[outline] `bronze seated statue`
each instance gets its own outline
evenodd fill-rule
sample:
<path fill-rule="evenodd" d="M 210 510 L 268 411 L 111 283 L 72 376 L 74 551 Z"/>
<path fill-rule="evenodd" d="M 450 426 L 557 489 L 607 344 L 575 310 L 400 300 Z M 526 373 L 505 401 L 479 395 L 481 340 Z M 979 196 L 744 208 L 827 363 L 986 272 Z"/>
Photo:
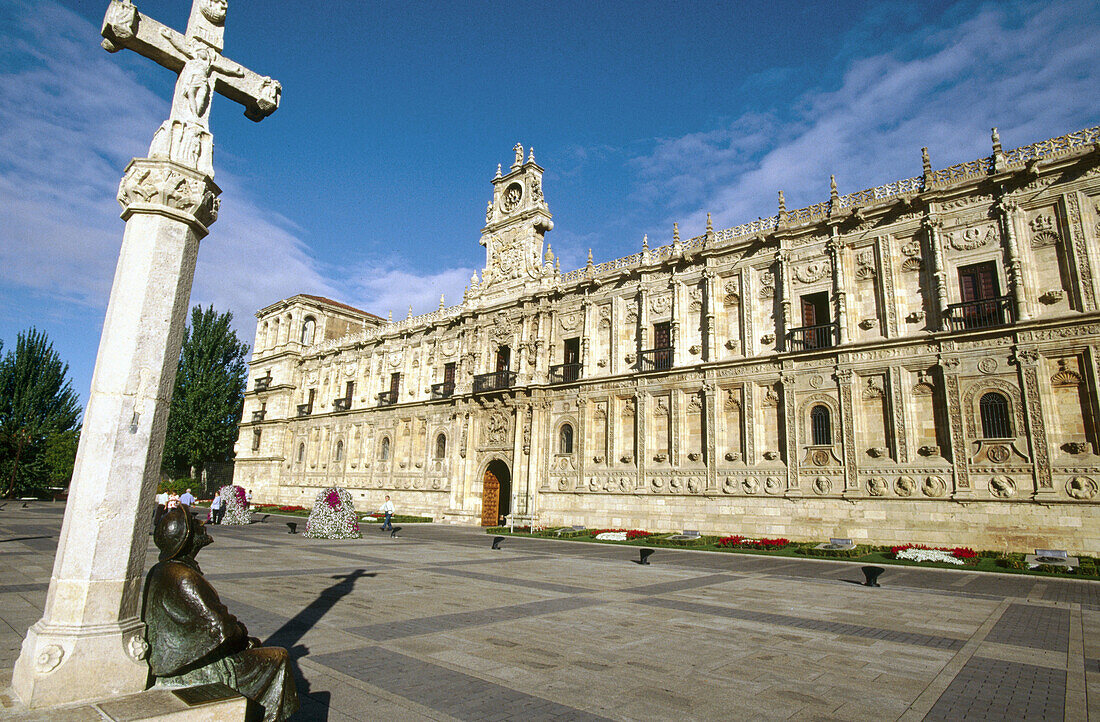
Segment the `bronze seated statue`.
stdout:
<path fill-rule="evenodd" d="M 159 561 L 150 571 L 146 582 L 143 613 L 150 650 L 150 664 L 156 687 L 175 688 L 221 682 L 263 707 L 264 722 L 275 722 L 290 717 L 300 706 L 287 650 L 277 647 L 262 647 L 259 640 L 249 636 L 245 626 L 229 613 L 195 561 L 197 552 L 212 541 L 201 522 L 192 518 L 185 508 L 176 507 L 165 512 L 155 530 L 154 541 L 160 550 Z"/>

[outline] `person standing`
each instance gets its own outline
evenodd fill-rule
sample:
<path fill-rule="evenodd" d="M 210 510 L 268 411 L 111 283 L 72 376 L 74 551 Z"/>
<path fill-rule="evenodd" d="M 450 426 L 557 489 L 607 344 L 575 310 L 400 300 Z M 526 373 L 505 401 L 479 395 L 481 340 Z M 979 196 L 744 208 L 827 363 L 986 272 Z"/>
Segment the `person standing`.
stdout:
<path fill-rule="evenodd" d="M 248 489 L 246 494 L 245 503 L 246 508 L 250 506 L 252 501 L 252 489 Z"/>
<path fill-rule="evenodd" d="M 210 521 L 215 524 L 220 524 L 225 511 L 225 502 L 218 490 L 215 494 L 211 502 L 210 511 Z"/>
<path fill-rule="evenodd" d="M 395 511 L 395 507 L 391 500 L 389 495 L 385 495 L 385 501 L 380 510 L 384 515 L 384 522 L 381 530 L 384 531 L 388 529 L 392 531 L 393 527 L 391 521 Z"/>
<path fill-rule="evenodd" d="M 154 515 L 153 524 L 155 529 L 166 509 L 169 496 L 167 491 L 160 491 L 155 498 L 156 505 L 154 511 Z"/>
<path fill-rule="evenodd" d="M 193 495 L 191 489 L 187 488 L 184 494 L 180 496 L 179 500 L 181 504 L 190 507 L 195 503 L 196 499 Z"/>

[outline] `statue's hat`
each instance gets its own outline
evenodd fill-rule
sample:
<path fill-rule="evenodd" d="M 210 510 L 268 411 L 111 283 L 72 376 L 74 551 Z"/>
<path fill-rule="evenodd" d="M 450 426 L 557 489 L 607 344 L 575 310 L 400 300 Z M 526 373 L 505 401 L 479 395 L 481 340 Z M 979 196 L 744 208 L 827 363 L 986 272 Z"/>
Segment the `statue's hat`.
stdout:
<path fill-rule="evenodd" d="M 177 557 L 186 547 L 192 535 L 191 520 L 190 514 L 182 507 L 174 507 L 163 515 L 154 532 L 154 542 L 161 552 L 159 557 L 161 561 Z"/>

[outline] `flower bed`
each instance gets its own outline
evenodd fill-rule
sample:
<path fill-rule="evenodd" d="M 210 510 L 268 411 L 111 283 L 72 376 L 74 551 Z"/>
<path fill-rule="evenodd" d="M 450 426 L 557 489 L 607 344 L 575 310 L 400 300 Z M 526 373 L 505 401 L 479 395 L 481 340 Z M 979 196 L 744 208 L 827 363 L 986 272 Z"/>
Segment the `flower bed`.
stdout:
<path fill-rule="evenodd" d="M 248 506 L 245 489 L 232 483 L 220 488 L 219 493 L 223 500 L 225 513 L 221 521 L 222 525 L 247 525 L 251 523 L 251 515 L 252 511 Z"/>
<path fill-rule="evenodd" d="M 733 536 L 722 537 L 716 542 L 716 546 L 722 548 L 730 548 L 764 550 L 777 550 L 782 549 L 790 545 L 790 541 L 786 538 L 758 539 L 752 539 L 746 538 L 740 535 L 731 535 Z"/>
<path fill-rule="evenodd" d="M 642 530 L 634 529 L 630 530 L 624 529 L 602 529 L 598 530 L 588 530 L 587 533 L 595 538 L 605 540 L 630 541 L 650 537 L 653 533 Z M 601 535 L 621 535 L 621 538 L 612 539 L 608 537 L 601 537 Z"/>
<path fill-rule="evenodd" d="M 933 562 L 960 565 L 976 562 L 978 555 L 973 549 L 962 547 L 949 548 L 941 547 L 929 547 L 922 545 L 907 544 L 891 547 L 891 555 L 896 559 L 920 562 Z"/>
<path fill-rule="evenodd" d="M 349 492 L 336 486 L 322 491 L 317 495 L 314 506 L 306 523 L 305 536 L 312 538 L 335 539 L 361 538 L 357 515 Z"/>

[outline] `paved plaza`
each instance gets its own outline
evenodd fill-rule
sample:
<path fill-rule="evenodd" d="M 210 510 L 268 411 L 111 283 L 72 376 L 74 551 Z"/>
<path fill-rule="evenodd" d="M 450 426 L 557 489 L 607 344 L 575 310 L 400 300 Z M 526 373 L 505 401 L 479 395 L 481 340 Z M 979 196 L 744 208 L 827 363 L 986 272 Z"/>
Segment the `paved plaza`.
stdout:
<path fill-rule="evenodd" d="M 363 540 L 323 541 L 288 534 L 283 518 L 273 516 L 247 527 L 213 527 L 214 542 L 198 559 L 230 610 L 261 640 L 290 648 L 295 661 L 303 707 L 296 720 L 572 720 L 815 720 L 1100 719 L 1100 583 L 888 566 L 878 590 L 862 586 L 859 565 L 837 562 L 658 549 L 648 566 L 637 564 L 637 548 L 508 537 L 497 551 L 481 529 L 405 524 L 395 538 L 368 527 Z M 63 511 L 60 504 L 10 502 L 0 513 L 0 673 L 9 681 L 24 631 L 41 616 Z"/>

